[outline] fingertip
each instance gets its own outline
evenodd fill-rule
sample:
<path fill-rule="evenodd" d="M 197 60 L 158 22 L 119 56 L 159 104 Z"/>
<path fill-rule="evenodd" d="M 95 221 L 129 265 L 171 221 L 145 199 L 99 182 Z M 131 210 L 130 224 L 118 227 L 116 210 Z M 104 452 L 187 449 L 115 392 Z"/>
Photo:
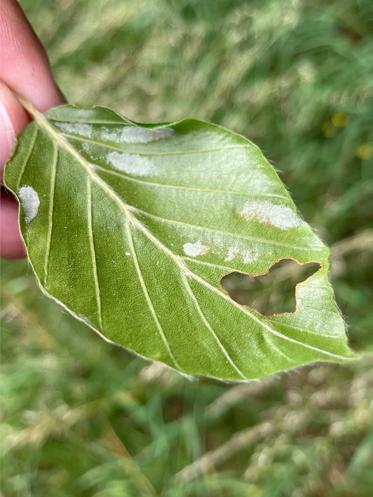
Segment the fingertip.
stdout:
<path fill-rule="evenodd" d="M 46 53 L 18 3 L 13 0 L 0 0 L 0 44 L 1 78 L 12 90 L 31 102 L 39 110 L 43 112 L 48 109 L 64 102 L 64 98 L 53 79 Z"/>
<path fill-rule="evenodd" d="M 6 86 L 0 82 L 0 173 L 1 173 L 5 162 L 11 154 L 16 142 L 16 135 L 28 124 L 29 120 L 27 114 L 14 95 Z"/>
<path fill-rule="evenodd" d="M 18 205 L 15 199 L 9 194 L 7 192 L 1 191 L 0 224 L 0 257 L 8 259 L 13 259 L 25 257 L 25 248 L 19 231 L 18 218 Z"/>

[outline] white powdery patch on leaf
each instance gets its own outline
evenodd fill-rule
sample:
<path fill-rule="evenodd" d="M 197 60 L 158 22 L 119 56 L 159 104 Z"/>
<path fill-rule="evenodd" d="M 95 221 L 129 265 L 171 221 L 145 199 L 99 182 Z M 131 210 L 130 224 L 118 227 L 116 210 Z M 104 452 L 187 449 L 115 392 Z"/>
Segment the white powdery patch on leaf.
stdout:
<path fill-rule="evenodd" d="M 80 135 L 84 137 L 90 138 L 92 135 L 93 129 L 91 125 L 82 123 L 77 123 L 59 122 L 58 125 L 61 128 L 67 133 L 75 134 Z"/>
<path fill-rule="evenodd" d="M 261 254 L 259 250 L 255 248 L 247 249 L 243 249 L 234 245 L 228 248 L 227 256 L 223 259 L 227 262 L 233 261 L 234 259 L 238 259 L 242 260 L 242 262 L 247 264 L 251 263 L 255 261 L 259 258 Z"/>
<path fill-rule="evenodd" d="M 247 201 L 239 214 L 246 219 L 256 219 L 262 223 L 267 223 L 283 230 L 300 226 L 303 222 L 301 218 L 290 208 L 285 206 L 273 204 L 272 202 L 266 200 L 264 201 Z"/>
<path fill-rule="evenodd" d="M 189 242 L 184 244 L 183 247 L 184 252 L 187 256 L 194 257 L 205 255 L 209 252 L 210 248 L 206 245 L 202 244 L 201 240 L 196 242 L 192 243 Z"/>
<path fill-rule="evenodd" d="M 156 169 L 153 163 L 147 158 L 136 155 L 127 154 L 127 153 L 112 152 L 107 155 L 107 160 L 114 168 L 129 174 L 132 174 L 140 176 L 147 176 L 155 173 Z"/>
<path fill-rule="evenodd" d="M 83 150 L 90 154 L 92 153 L 93 149 L 92 144 L 87 142 L 84 142 L 82 146 Z"/>
<path fill-rule="evenodd" d="M 120 140 L 120 133 L 121 133 L 120 129 L 104 127 L 100 127 L 100 138 L 106 141 L 110 141 L 119 142 Z"/>
<path fill-rule="evenodd" d="M 228 262 L 234 260 L 236 257 L 238 253 L 238 249 L 237 248 L 232 246 L 233 247 L 229 247 L 227 255 L 224 260 Z"/>
<path fill-rule="evenodd" d="M 170 128 L 163 128 L 157 129 L 138 127 L 133 127 L 129 126 L 122 129 L 121 135 L 122 141 L 129 143 L 146 143 L 163 139 L 168 138 L 174 134 L 174 130 Z"/>
<path fill-rule="evenodd" d="M 174 130 L 170 128 L 160 128 L 156 129 L 152 128 L 147 128 L 135 126 L 127 126 L 123 128 L 119 129 L 102 128 L 100 134 L 102 139 L 122 143 L 147 143 L 171 137 L 174 133 Z"/>
<path fill-rule="evenodd" d="M 255 261 L 259 258 L 260 254 L 260 253 L 258 250 L 254 249 L 249 249 L 242 252 L 242 259 L 244 263 L 251 263 Z"/>
<path fill-rule="evenodd" d="M 36 191 L 30 186 L 24 186 L 19 189 L 18 195 L 20 199 L 25 215 L 25 221 L 28 225 L 37 215 L 40 203 L 39 197 Z"/>

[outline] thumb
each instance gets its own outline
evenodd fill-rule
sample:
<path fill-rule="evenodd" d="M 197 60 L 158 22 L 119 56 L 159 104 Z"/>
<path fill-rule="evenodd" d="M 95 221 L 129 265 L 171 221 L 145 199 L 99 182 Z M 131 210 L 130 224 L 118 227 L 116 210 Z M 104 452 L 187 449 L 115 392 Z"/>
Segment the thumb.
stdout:
<path fill-rule="evenodd" d="M 0 172 L 2 173 L 4 164 L 10 155 L 15 144 L 16 136 L 25 126 L 29 122 L 28 117 L 25 111 L 16 98 L 13 93 L 9 90 L 7 86 L 0 81 Z"/>
<path fill-rule="evenodd" d="M 26 113 L 13 94 L 5 85 L 0 82 L 0 173 L 2 177 L 3 166 L 11 153 L 15 143 L 16 135 L 28 122 L 28 118 Z M 5 258 L 12 257 L 21 257 L 25 254 L 23 243 L 19 234 L 18 221 L 18 208 L 17 203 L 13 197 L 5 191 L 1 191 L 1 197 L 0 220 L 0 255 Z"/>

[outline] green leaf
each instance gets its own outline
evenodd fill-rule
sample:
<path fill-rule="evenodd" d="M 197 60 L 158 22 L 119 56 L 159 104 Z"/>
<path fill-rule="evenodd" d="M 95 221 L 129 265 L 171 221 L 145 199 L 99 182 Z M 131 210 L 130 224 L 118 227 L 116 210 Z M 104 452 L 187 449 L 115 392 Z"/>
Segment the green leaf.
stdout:
<path fill-rule="evenodd" d="M 343 321 L 338 311 L 328 276 L 328 249 L 299 216 L 289 195 L 274 170 L 257 147 L 245 138 L 219 126 L 191 119 L 160 125 L 136 124 L 108 109 L 100 107 L 89 108 L 66 105 L 50 110 L 44 116 L 25 103 L 34 120 L 20 136 L 16 152 L 6 167 L 5 182 L 21 202 L 20 223 L 29 258 L 42 290 L 109 341 L 119 344 L 144 357 L 162 362 L 186 375 L 202 375 L 227 380 L 253 379 L 315 361 L 341 362 L 355 357 L 348 347 Z M 221 285 L 221 278 L 234 270 L 256 276 L 265 273 L 280 259 L 293 259 L 302 264 L 313 262 L 320 263 L 320 270 L 296 287 L 297 312 L 266 316 L 232 300 Z"/>

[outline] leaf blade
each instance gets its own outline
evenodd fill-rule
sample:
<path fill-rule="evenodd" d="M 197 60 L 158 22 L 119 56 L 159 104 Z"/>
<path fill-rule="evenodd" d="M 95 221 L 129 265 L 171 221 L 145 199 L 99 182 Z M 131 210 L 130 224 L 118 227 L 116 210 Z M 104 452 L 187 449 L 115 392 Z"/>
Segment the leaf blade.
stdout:
<path fill-rule="evenodd" d="M 252 379 L 318 360 L 343 361 L 354 357 L 348 347 L 343 321 L 339 314 L 327 276 L 328 250 L 296 212 L 293 202 L 275 172 L 255 145 L 244 138 L 217 126 L 192 120 L 157 126 L 137 125 L 105 108 L 86 109 L 62 105 L 44 116 L 33 110 L 35 122 L 28 127 L 16 153 L 7 166 L 5 176 L 7 186 L 17 195 L 25 170 L 29 170 L 26 180 L 41 193 L 41 217 L 27 224 L 21 214 L 21 227 L 32 266 L 44 290 L 99 333 L 145 357 L 162 361 L 185 374 L 210 376 L 227 380 Z M 266 273 L 276 260 L 292 258 L 300 263 L 318 262 L 322 268 L 296 289 L 297 311 L 289 315 L 264 316 L 233 301 L 222 289 L 220 281 L 227 271 L 239 271 L 255 275 Z M 32 155 L 36 145 L 36 159 L 42 154 L 42 142 L 48 144 L 51 163 L 42 170 Z M 313 297 L 317 284 L 324 286 L 327 298 L 320 292 L 316 305 Z M 45 178 L 49 175 L 49 195 L 37 177 Z M 317 314 L 321 314 L 327 326 L 324 331 L 317 322 Z M 55 233 L 50 219 L 54 212 L 57 219 Z M 48 268 L 54 276 L 48 285 Z M 65 250 L 59 252 L 56 242 Z"/>

